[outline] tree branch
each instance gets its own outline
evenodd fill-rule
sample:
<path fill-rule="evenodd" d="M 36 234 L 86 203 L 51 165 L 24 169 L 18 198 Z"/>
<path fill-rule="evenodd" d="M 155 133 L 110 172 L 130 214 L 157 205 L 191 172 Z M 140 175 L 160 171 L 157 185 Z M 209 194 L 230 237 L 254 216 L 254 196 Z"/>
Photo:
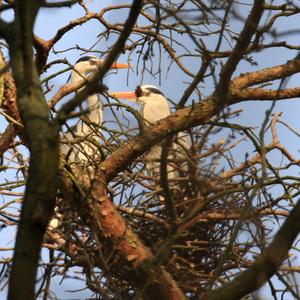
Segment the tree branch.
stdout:
<path fill-rule="evenodd" d="M 295 207 L 291 212 L 284 223 L 281 227 L 271 243 L 259 257 L 250 268 L 244 271 L 228 284 L 209 293 L 205 297 L 206 300 L 216 300 L 220 299 L 225 300 L 231 300 L 240 299 L 244 296 L 256 290 L 260 287 L 274 274 L 288 254 L 288 252 L 293 242 L 299 233 L 300 229 L 300 224 L 299 220 L 300 216 L 300 203 L 299 200 Z"/>
<path fill-rule="evenodd" d="M 264 0 L 255 0 L 251 11 L 248 17 L 244 27 L 241 33 L 239 34 L 237 42 L 234 48 L 232 53 L 224 66 L 221 71 L 220 80 L 219 84 L 217 88 L 217 92 L 219 95 L 221 103 L 223 104 L 223 97 L 226 99 L 228 93 L 229 85 L 232 75 L 236 69 L 238 64 L 242 58 L 251 40 L 251 38 L 257 29 L 259 22 L 264 10 Z"/>
<path fill-rule="evenodd" d="M 15 5 L 15 18 L 12 24 L 14 33 L 13 37 L 9 40 L 11 65 L 17 88 L 17 98 L 20 115 L 24 125 L 24 129 L 30 152 L 30 163 L 29 172 L 17 234 L 12 268 L 10 276 L 8 299 L 33 299 L 36 280 L 36 275 L 41 247 L 44 234 L 54 209 L 57 186 L 57 175 L 59 163 L 59 145 L 58 141 L 59 125 L 50 123 L 49 112 L 45 98 L 33 60 L 33 26 L 38 8 L 34 0 L 16 0 Z"/>
<path fill-rule="evenodd" d="M 285 78 L 299 72 L 300 70 L 300 56 L 296 56 L 295 58 L 287 62 L 287 63 L 257 71 L 240 75 L 233 80 L 231 86 L 237 86 L 239 89 L 271 81 L 280 79 Z"/>

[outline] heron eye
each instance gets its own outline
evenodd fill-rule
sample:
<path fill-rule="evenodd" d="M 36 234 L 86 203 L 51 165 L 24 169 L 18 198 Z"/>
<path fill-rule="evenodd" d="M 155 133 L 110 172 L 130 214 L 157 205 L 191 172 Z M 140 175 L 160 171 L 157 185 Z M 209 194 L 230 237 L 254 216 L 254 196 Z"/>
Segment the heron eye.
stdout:
<path fill-rule="evenodd" d="M 136 90 L 135 88 L 135 94 L 137 98 L 142 97 L 144 93 L 143 92 L 140 86 L 137 86 Z"/>
<path fill-rule="evenodd" d="M 90 65 L 98 65 L 98 61 L 95 59 L 90 59 L 89 62 Z"/>

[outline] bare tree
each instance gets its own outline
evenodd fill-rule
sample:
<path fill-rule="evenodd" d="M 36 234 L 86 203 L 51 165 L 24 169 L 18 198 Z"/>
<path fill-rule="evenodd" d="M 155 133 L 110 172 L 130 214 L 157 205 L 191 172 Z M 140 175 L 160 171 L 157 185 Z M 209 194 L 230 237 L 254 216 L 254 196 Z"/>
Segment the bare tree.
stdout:
<path fill-rule="evenodd" d="M 68 0 L 53 3 L 49 1 L 13 0 L 1 4 L 1 11 L 14 13 L 13 21 L 0 20 L 3 53 L 8 53 L 6 60 L 1 55 L 1 112 L 6 125 L 0 136 L 1 174 L 0 190 L 5 199 L 0 209 L 1 229 L 18 227 L 14 249 L 2 246 L 1 251 L 13 250 L 13 255 L 2 259 L 1 284 L 9 286 L 8 299 L 46 299 L 52 295 L 51 284 L 53 278 L 84 280 L 86 288 L 95 293 L 97 299 L 240 299 L 244 297 L 259 298 L 258 289 L 265 285 L 275 300 L 287 295 L 300 299 L 297 281 L 298 260 L 297 236 L 300 230 L 299 177 L 299 155 L 291 143 L 284 141 L 287 135 L 292 136 L 296 142 L 300 135 L 276 108 L 279 100 L 298 99 L 300 87 L 292 84 L 292 77 L 300 72 L 299 46 L 289 43 L 290 36 L 299 34 L 300 28 L 289 28 L 299 16 L 300 10 L 295 1 L 283 1 L 278 5 L 263 0 L 245 1 L 135 1 L 113 5 L 100 5 L 97 11 L 90 10 L 90 1 Z M 135 108 L 116 98 L 117 93 L 102 84 L 119 55 L 132 65 L 128 73 L 129 82 L 134 74 L 142 85 L 149 76 L 159 83 L 174 75 L 173 83 L 166 87 L 177 91 L 170 96 L 153 87 L 147 90 L 137 87 L 134 99 L 144 105 L 153 92 L 168 100 L 172 111 L 153 123 Z M 53 37 L 47 40 L 34 34 L 34 25 L 40 9 L 61 10 L 80 6 L 82 15 L 57 30 Z M 103 60 L 97 72 L 70 84 L 61 83 L 63 76 L 75 68 L 66 57 L 74 49 L 81 55 L 95 55 Z M 56 51 L 54 47 L 75 29 L 94 20 L 102 27 L 94 44 L 88 49 L 75 45 L 66 45 L 63 51 Z M 79 107 L 92 94 L 101 94 L 104 110 L 111 118 L 100 125 L 88 120 L 86 110 Z M 256 127 L 248 126 L 242 116 L 248 112 L 247 101 L 257 101 L 257 110 L 262 109 L 261 102 L 270 103 L 262 118 L 256 117 Z M 258 60 L 271 54 L 278 55 L 278 63 L 261 68 Z M 69 123 L 75 120 L 84 123 L 89 132 L 78 136 Z M 72 160 L 70 153 L 61 154 L 60 147 L 67 144 L 69 151 L 82 151 L 83 160 Z M 155 163 L 159 170 L 149 170 L 150 149 L 159 149 Z M 126 17 L 125 21 L 113 22 L 107 16 L 113 13 Z M 67 126 L 71 139 L 66 140 L 63 133 Z M 86 144 L 93 145 L 93 152 L 85 150 Z M 60 57 L 54 59 L 51 50 Z"/>

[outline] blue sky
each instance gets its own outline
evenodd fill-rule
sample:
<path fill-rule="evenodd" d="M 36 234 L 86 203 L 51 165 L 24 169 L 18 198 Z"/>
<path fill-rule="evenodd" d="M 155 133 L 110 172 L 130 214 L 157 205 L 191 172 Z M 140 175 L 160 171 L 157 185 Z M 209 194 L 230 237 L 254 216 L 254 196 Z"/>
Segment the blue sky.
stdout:
<path fill-rule="evenodd" d="M 135 65 L 137 61 L 136 55 L 132 55 L 130 59 L 132 66 L 132 70 L 128 73 L 122 71 L 107 78 L 105 82 L 109 87 L 111 91 L 130 90 L 134 90 L 137 85 L 142 83 L 153 84 L 159 86 L 166 96 L 176 103 L 182 95 L 187 85 L 186 83 L 192 81 L 184 73 L 173 65 L 168 73 L 165 66 L 168 66 L 168 57 L 164 54 L 162 62 L 163 71 L 161 76 L 161 80 L 152 76 L 146 72 L 143 77 L 140 71 L 136 72 Z M 45 39 L 51 38 L 60 27 L 65 25 L 75 18 L 83 16 L 84 12 L 82 8 L 76 5 L 71 8 L 57 9 L 42 9 L 39 13 L 35 27 L 35 33 Z M 96 42 L 98 34 L 105 29 L 96 21 L 90 21 L 66 34 L 60 42 L 55 47 L 55 51 L 61 51 L 78 45 L 83 48 L 89 48 Z M 259 66 L 252 66 L 248 63 L 244 62 L 238 67 L 238 74 L 268 67 L 283 63 L 297 55 L 296 51 L 287 51 L 283 49 L 275 50 L 271 49 L 260 54 L 259 52 L 255 57 Z M 236 121 L 248 126 L 256 126 L 261 124 L 265 114 L 266 109 L 270 106 L 270 103 L 249 102 L 235 105 L 232 109 L 242 108 L 244 110 Z M 300 131 L 299 115 L 300 107 L 300 101 L 294 99 L 276 104 L 274 112 L 280 111 L 284 112 L 282 118 L 288 122 L 291 126 Z M 78 281 L 68 280 L 64 281 L 62 288 L 56 278 L 51 286 L 59 298 L 66 299 L 82 299 L 85 297 L 92 296 L 90 292 L 83 291 L 77 294 L 75 298 L 72 294 L 64 291 L 68 289 L 79 289 L 81 287 Z M 288 147 L 294 155 L 297 155 L 300 147 L 299 140 L 293 135 L 287 132 L 283 127 L 279 127 L 279 133 L 282 143 Z M 60 58 L 66 58 L 73 64 L 79 57 L 80 53 L 76 49 L 56 54 L 52 52 L 49 58 L 50 61 Z M 120 3 L 116 1 L 103 1 L 91 0 L 87 2 L 91 10 L 98 11 L 101 6 Z M 299 20 L 290 16 L 288 22 L 283 18 L 279 23 L 278 28 L 285 29 L 295 27 L 299 24 Z M 200 61 L 196 57 L 183 60 L 187 67 L 194 72 L 200 67 Z M 51 81 L 54 85 L 54 93 L 61 86 L 66 83 L 69 73 Z M 108 15 L 109 21 L 120 22 L 125 20 L 127 13 L 121 14 L 117 13 Z M 108 41 L 102 41 L 94 48 L 97 50 L 106 50 L 107 46 L 113 42 L 110 38 Z M 209 95 L 212 91 L 214 87 L 213 82 L 209 83 L 202 89 L 203 95 Z M 239 158 L 244 161 L 244 153 L 248 150 L 249 144 L 242 144 L 239 150 L 243 155 Z M 11 231 L 5 230 L 1 232 L 2 237 L 6 235 L 6 240 L 12 240 Z M 300 41 L 297 36 L 288 36 L 290 44 L 296 44 Z M 288 82 L 289 86 L 297 85 L 300 76 L 297 76 Z M 126 62 L 128 58 L 128 53 L 120 56 L 119 61 Z M 49 69 L 49 73 L 53 73 L 63 68 L 65 68 L 60 66 Z M 2 130 L 5 125 L 4 119 L 0 116 L 0 129 Z M 111 113 L 106 109 L 105 116 L 106 121 L 111 118 Z M 188 44 L 192 43 L 190 39 L 185 37 L 181 38 L 183 42 Z M 208 43 L 213 47 L 216 41 L 212 40 Z M 199 99 L 194 94 L 190 101 Z M 156 59 L 158 55 L 158 48 L 157 50 L 153 59 Z M 237 28 L 241 26 L 241 23 L 235 22 Z M 5 16 L 7 19 L 11 18 L 10 14 Z M 8 178 L 10 173 L 5 173 Z M 49 98 L 53 93 L 49 93 Z"/>

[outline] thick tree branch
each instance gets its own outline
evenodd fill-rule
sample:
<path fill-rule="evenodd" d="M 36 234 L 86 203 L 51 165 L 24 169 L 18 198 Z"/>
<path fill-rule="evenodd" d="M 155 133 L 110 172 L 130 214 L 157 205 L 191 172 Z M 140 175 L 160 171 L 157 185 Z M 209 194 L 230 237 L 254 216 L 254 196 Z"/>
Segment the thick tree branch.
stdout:
<path fill-rule="evenodd" d="M 10 277 L 8 299 L 33 299 L 36 279 L 36 274 L 43 237 L 54 208 L 57 185 L 57 175 L 59 163 L 59 147 L 58 140 L 59 126 L 50 122 L 47 105 L 33 60 L 32 46 L 33 42 L 33 26 L 38 7 L 36 1 L 26 0 L 17 0 L 15 4 L 15 19 L 12 24 L 14 33 L 12 39 L 8 41 L 10 48 L 11 65 L 17 88 L 17 98 L 20 115 L 24 125 L 24 129 L 30 152 L 30 167 L 17 235 L 12 269 Z"/>
<path fill-rule="evenodd" d="M 154 258 L 154 256 L 149 248 L 144 245 L 118 212 L 111 200 L 107 195 L 106 186 L 100 181 L 93 185 L 91 195 L 95 200 L 92 207 L 93 215 L 91 227 L 94 232 L 101 236 L 103 231 L 110 236 L 119 252 L 128 263 L 132 263 L 135 268 L 137 276 L 132 279 L 135 286 L 142 290 L 146 287 L 143 298 L 151 300 L 156 298 L 170 300 L 181 300 L 186 299 L 184 295 L 174 279 L 172 277 L 163 267 L 157 267 L 151 263 Z"/>
<path fill-rule="evenodd" d="M 231 54 L 223 68 L 222 67 L 220 78 L 219 85 L 217 89 L 217 93 L 221 96 L 221 95 L 226 99 L 231 78 L 238 64 L 242 58 L 249 45 L 251 38 L 257 29 L 260 20 L 264 10 L 264 0 L 255 0 L 251 11 L 248 17 L 244 27 L 239 36 L 236 44 Z M 221 97 L 220 102 L 223 106 L 223 101 Z"/>
<path fill-rule="evenodd" d="M 300 229 L 300 224 L 299 220 L 300 216 L 300 203 L 299 200 L 295 207 L 291 212 L 284 223 L 275 236 L 272 242 L 259 257 L 250 268 L 238 275 L 234 280 L 220 288 L 208 293 L 205 297 L 206 300 L 220 300 L 218 299 L 227 300 L 237 300 L 250 293 L 253 292 L 263 285 L 276 271 L 287 256 L 290 248 L 293 242 L 299 233 Z"/>
<path fill-rule="evenodd" d="M 270 81 L 285 78 L 299 72 L 300 70 L 300 57 L 296 56 L 295 58 L 287 62 L 287 63 L 257 71 L 243 74 L 235 78 L 232 82 L 232 86 L 235 86 L 240 89 L 245 87 L 249 87 L 254 85 L 259 84 L 265 83 Z"/>
<path fill-rule="evenodd" d="M 239 91 L 236 93 L 237 89 L 232 91 L 232 96 L 234 99 L 238 99 L 238 103 L 239 102 L 247 100 L 262 100 L 260 101 L 269 100 L 275 100 L 273 101 L 287 99 L 296 98 L 300 96 L 300 87 L 294 87 L 296 88 L 291 88 L 279 90 L 275 90 L 259 88 L 253 88 L 243 89 Z"/>

